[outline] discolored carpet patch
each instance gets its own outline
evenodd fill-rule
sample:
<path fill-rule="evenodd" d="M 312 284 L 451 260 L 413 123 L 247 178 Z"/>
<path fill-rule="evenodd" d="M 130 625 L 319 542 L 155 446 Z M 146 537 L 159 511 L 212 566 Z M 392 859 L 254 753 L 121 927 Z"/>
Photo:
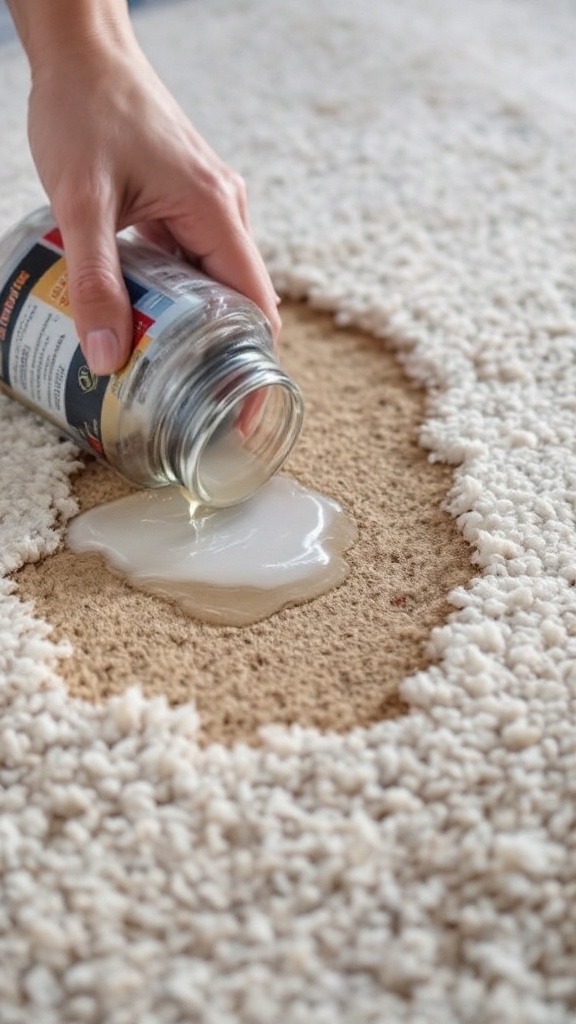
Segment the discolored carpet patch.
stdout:
<path fill-rule="evenodd" d="M 397 687 L 404 677 L 427 664 L 426 643 L 432 627 L 443 622 L 450 610 L 446 595 L 474 575 L 469 549 L 442 505 L 450 486 L 451 468 L 430 462 L 418 442 L 418 429 L 424 415 L 424 394 L 410 383 L 398 363 L 382 344 L 356 331 L 336 329 L 330 316 L 312 312 L 307 306 L 291 303 L 283 306 L 282 361 L 303 387 L 307 412 L 302 438 L 286 470 L 304 483 L 338 499 L 356 520 L 360 538 L 348 554 L 351 575 L 339 589 L 305 605 L 287 609 L 266 620 L 246 628 L 215 627 L 193 621 L 169 603 L 134 590 L 112 575 L 100 559 L 75 555 L 63 549 L 43 561 L 25 566 L 16 576 L 22 598 L 33 600 L 37 614 L 53 625 L 56 638 L 69 638 L 75 653 L 61 667 L 72 695 L 98 702 L 138 681 L 148 695 L 163 693 L 172 704 L 195 701 L 201 717 L 203 741 L 256 742 L 259 726 L 282 721 L 338 732 L 404 713 Z M 75 494 L 82 510 L 129 493 L 132 488 L 107 468 L 91 461 L 75 481 Z"/>

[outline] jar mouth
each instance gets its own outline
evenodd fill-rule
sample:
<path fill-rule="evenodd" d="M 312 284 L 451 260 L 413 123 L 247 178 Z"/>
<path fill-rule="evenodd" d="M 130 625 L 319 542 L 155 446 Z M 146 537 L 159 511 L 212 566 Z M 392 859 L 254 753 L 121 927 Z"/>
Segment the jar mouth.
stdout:
<path fill-rule="evenodd" d="M 191 461 L 193 469 L 190 491 L 204 504 L 221 507 L 237 504 L 255 493 L 284 463 L 298 438 L 303 416 L 303 403 L 299 388 L 280 370 L 272 374 L 268 366 L 262 380 L 252 375 L 249 381 L 243 379 L 229 386 L 213 410 L 213 414 Z"/>

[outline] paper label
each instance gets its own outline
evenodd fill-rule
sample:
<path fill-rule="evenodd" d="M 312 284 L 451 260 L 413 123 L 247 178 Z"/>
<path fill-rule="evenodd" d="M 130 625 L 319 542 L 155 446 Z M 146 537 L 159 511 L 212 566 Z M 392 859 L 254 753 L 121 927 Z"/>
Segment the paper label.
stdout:
<path fill-rule="evenodd" d="M 66 266 L 61 236 L 54 228 L 31 246 L 0 291 L 0 382 L 5 390 L 36 411 L 47 417 L 78 443 L 103 457 L 116 441 L 120 414 L 125 397 L 127 377 L 148 348 L 171 323 L 201 306 L 202 300 L 194 291 L 194 271 L 190 274 L 159 254 L 146 253 L 146 271 L 142 278 L 132 264 L 124 275 L 133 310 L 135 348 L 127 365 L 117 375 L 98 377 L 91 372 L 81 351 L 70 307 Z M 138 403 L 138 390 L 130 400 Z M 145 395 L 141 392 L 140 399 L 145 405 Z"/>

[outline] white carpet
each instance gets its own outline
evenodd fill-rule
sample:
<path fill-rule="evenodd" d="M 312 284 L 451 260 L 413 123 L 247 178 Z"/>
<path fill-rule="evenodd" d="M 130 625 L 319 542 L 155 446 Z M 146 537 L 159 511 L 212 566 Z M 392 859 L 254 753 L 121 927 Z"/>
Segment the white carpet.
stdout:
<path fill-rule="evenodd" d="M 431 395 L 423 439 L 435 458 L 455 463 L 451 509 L 476 552 L 478 575 L 469 589 L 450 595 L 456 611 L 430 641 L 441 666 L 403 683 L 411 715 L 342 737 L 270 728 L 261 749 L 197 748 L 195 709 L 171 710 L 132 691 L 98 709 L 69 699 L 56 674 L 58 653 L 4 581 L 0 630 L 0 875 L 0 1018 L 3 1024 L 174 1024 L 270 1024 L 565 1024 L 576 1020 L 576 73 L 576 8 L 567 0 L 292 0 L 284 4 L 253 0 L 189 0 L 137 16 L 142 43 L 199 127 L 248 180 L 255 225 L 278 287 L 388 339 Z M 0 403 L 0 560 L 5 571 L 55 548 L 59 521 L 72 513 L 67 480 L 74 452 L 5 398 Z M 0 230 L 40 198 L 24 138 L 25 66 L 15 45 L 0 51 Z"/>

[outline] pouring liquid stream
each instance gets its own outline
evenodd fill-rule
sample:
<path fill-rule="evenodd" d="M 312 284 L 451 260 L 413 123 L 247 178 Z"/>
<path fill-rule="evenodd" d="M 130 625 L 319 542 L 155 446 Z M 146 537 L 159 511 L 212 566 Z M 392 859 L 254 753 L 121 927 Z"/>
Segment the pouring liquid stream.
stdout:
<path fill-rule="evenodd" d="M 74 551 L 103 555 L 110 568 L 135 587 L 172 601 L 193 617 L 212 624 L 242 626 L 266 618 L 286 606 L 306 602 L 341 584 L 349 572 L 343 553 L 356 541 L 356 525 L 336 501 L 303 486 L 288 476 L 275 476 L 251 497 L 237 505 L 215 509 L 196 504 L 176 486 L 146 490 L 82 513 L 68 526 L 67 545 Z"/>

